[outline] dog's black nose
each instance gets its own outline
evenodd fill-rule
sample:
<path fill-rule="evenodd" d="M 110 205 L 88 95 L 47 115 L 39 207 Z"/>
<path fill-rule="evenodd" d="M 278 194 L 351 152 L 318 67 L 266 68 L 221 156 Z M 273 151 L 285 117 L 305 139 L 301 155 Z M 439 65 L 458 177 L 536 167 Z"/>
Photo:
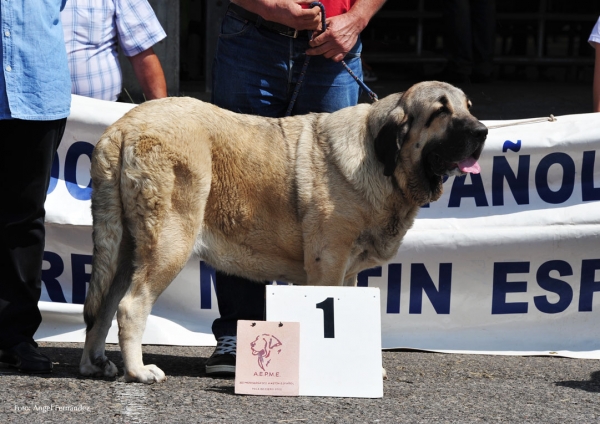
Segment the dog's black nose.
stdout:
<path fill-rule="evenodd" d="M 484 140 L 487 136 L 488 132 L 488 128 L 483 124 L 480 122 L 478 122 L 474 129 L 473 127 L 472 133 L 475 138 Z"/>

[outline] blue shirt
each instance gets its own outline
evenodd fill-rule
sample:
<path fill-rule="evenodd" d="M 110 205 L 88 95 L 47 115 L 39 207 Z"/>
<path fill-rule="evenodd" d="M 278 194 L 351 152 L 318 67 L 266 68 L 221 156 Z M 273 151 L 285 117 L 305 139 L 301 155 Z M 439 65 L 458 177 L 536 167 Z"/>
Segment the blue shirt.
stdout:
<path fill-rule="evenodd" d="M 71 98 L 71 85 L 65 46 L 60 18 L 60 11 L 64 6 L 66 0 L 46 0 L 42 1 L 24 0 L 0 0 L 0 55 L 1 59 L 0 80 L 0 119 L 47 120 L 63 119 L 69 115 Z"/>

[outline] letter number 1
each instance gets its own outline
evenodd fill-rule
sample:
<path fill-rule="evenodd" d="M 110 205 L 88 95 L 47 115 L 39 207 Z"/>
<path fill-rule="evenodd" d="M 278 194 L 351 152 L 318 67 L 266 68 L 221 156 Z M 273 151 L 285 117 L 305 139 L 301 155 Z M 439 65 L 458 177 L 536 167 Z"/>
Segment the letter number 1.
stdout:
<path fill-rule="evenodd" d="M 335 338 L 334 323 L 334 298 L 329 297 L 320 303 L 316 304 L 316 309 L 323 309 L 324 325 L 324 338 Z"/>

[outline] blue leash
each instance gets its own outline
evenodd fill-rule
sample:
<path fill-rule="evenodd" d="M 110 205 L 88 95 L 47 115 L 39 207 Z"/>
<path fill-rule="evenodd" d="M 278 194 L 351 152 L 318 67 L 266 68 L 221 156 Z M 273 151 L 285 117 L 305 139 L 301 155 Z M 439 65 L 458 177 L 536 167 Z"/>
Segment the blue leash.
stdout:
<path fill-rule="evenodd" d="M 287 110 L 285 116 L 290 116 L 298 95 L 306 73 L 310 59 L 310 56 L 306 55 L 306 57 L 302 69 L 293 94 Z M 341 63 L 347 71 L 364 90 L 366 91 L 373 102 L 377 101 L 378 97 L 361 79 L 357 77 L 347 64 L 342 59 Z M 325 8 L 323 4 L 319 2 L 314 2 L 310 4 L 311 9 L 315 6 L 321 8 L 322 32 L 325 32 L 326 28 L 326 19 Z M 310 33 L 310 39 L 312 40 L 314 34 Z"/>

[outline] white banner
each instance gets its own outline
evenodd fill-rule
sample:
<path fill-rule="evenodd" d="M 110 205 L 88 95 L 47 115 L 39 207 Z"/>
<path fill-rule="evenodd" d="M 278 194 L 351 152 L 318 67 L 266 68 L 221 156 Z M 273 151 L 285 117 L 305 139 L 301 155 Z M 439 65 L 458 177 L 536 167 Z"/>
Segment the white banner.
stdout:
<path fill-rule="evenodd" d="M 596 163 L 596 152 L 600 146 L 600 114 L 560 116 L 555 122 L 530 123 L 491 129 L 480 160 L 482 174 L 448 179 L 441 199 L 422 209 L 394 260 L 382 267 L 360 273 L 359 284 L 381 288 L 383 348 L 410 348 L 449 352 L 537 355 L 541 354 L 600 359 L 600 164 Z M 40 306 L 44 319 L 35 339 L 47 341 L 84 341 L 82 309 L 91 269 L 90 157 L 93 147 L 105 128 L 134 106 L 73 96 L 72 112 L 58 154 L 47 202 L 47 237 L 43 276 L 43 291 Z M 218 313 L 213 281 L 215 272 L 195 257 L 156 302 L 142 342 L 152 344 L 215 345 L 210 328 Z M 116 323 L 107 341 L 116 342 Z M 511 123 L 486 121 L 487 125 Z"/>

